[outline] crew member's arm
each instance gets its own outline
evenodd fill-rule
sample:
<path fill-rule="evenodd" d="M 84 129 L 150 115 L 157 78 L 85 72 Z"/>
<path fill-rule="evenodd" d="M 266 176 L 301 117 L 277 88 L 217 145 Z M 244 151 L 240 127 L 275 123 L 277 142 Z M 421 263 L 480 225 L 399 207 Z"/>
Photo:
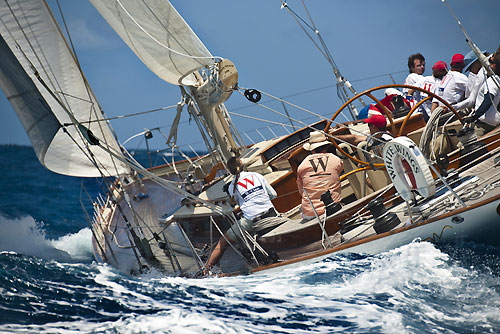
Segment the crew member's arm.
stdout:
<path fill-rule="evenodd" d="M 277 194 L 275 190 L 267 181 L 262 175 L 262 183 L 264 186 L 271 200 L 277 197 Z"/>
<path fill-rule="evenodd" d="M 464 122 L 467 123 L 471 123 L 475 121 L 481 117 L 491 106 L 494 98 L 493 94 L 488 93 L 484 93 L 484 98 L 482 103 L 477 110 L 473 112 L 470 116 L 464 118 Z"/>
<path fill-rule="evenodd" d="M 476 82 L 468 98 L 460 102 L 458 102 L 454 104 L 452 104 L 452 107 L 456 110 L 458 110 L 473 107 L 477 97 L 479 95 L 479 91 L 483 84 L 479 84 Z"/>
<path fill-rule="evenodd" d="M 431 115 L 433 111 L 438 107 L 438 103 L 437 102 L 433 102 L 432 104 L 431 111 Z"/>
<path fill-rule="evenodd" d="M 297 187 L 300 195 L 302 196 L 303 194 L 303 183 L 300 171 L 300 168 L 297 172 Z"/>
<path fill-rule="evenodd" d="M 332 136 L 336 139 L 339 139 L 339 141 L 346 142 L 352 145 L 357 145 L 367 139 L 366 136 L 353 134 L 348 134 L 344 135 L 336 135 Z"/>

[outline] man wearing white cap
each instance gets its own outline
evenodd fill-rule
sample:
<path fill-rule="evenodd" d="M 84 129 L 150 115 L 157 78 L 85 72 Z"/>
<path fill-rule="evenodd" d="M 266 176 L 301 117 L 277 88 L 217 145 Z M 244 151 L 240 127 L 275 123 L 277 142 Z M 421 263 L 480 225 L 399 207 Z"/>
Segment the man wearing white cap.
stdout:
<path fill-rule="evenodd" d="M 340 191 L 341 193 L 340 175 L 343 169 L 343 163 L 341 159 L 333 154 L 326 152 L 330 143 L 323 132 L 317 131 L 312 131 L 309 140 L 303 147 L 306 151 L 312 151 L 312 154 L 305 158 L 299 166 L 297 170 L 297 184 L 299 192 L 302 197 L 301 210 L 304 219 L 311 219 L 315 217 L 315 212 L 319 215 L 323 214 L 325 210 L 324 204 L 321 200 L 321 195 L 328 190 L 329 190 L 335 203 L 341 200 Z M 310 204 L 309 198 L 315 208 L 313 209 Z"/>

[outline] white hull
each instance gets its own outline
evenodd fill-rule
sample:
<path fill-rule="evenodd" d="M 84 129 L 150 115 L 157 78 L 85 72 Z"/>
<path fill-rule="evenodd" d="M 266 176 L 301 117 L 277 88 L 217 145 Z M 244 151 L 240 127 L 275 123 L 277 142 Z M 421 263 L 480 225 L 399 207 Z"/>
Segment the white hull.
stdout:
<path fill-rule="evenodd" d="M 361 254 L 379 254 L 403 246 L 412 242 L 426 241 L 438 244 L 449 243 L 460 243 L 466 241 L 473 241 L 496 245 L 500 244 L 500 197 L 490 203 L 466 210 L 457 210 L 456 214 L 452 214 L 445 218 L 434 221 L 425 222 L 401 227 L 379 235 L 367 238 L 369 241 L 363 239 L 348 243 L 301 258 L 272 265 L 255 271 L 261 273 L 281 270 L 285 267 L 292 268 L 323 260 L 338 254 L 356 253 Z"/>

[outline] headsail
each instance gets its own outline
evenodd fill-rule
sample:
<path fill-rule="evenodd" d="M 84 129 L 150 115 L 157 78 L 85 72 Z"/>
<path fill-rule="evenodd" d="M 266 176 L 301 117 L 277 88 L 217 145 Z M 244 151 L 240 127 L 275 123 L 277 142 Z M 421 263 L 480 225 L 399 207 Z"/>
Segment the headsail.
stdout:
<path fill-rule="evenodd" d="M 5 42 L 0 45 L 3 57 L 0 63 L 0 85 L 13 106 L 27 132 L 40 162 L 49 170 L 66 175 L 87 177 L 116 175 L 127 172 L 125 165 L 110 156 L 106 149 L 120 155 L 120 149 L 109 126 L 103 120 L 103 116 L 96 99 L 79 68 L 76 60 L 52 15 L 48 6 L 43 0 L 0 0 L 0 33 Z M 64 109 L 69 111 L 75 119 L 91 131 L 106 150 L 98 146 L 90 146 Z M 57 99 L 57 101 L 34 75 L 35 69 Z"/>
<path fill-rule="evenodd" d="M 91 0 L 91 2 L 112 27 L 135 53 L 154 73 L 167 82 L 178 85 L 192 85 L 196 82 L 194 77 L 190 74 L 197 69 L 214 64 L 214 60 L 211 54 L 176 10 L 167 0 L 151 0 L 147 1 L 125 0 Z"/>

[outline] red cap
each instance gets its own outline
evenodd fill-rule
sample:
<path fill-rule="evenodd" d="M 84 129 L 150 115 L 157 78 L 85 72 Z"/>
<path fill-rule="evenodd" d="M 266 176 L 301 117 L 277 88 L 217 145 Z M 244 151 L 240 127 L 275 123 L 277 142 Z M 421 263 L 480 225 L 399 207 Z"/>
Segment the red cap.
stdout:
<path fill-rule="evenodd" d="M 447 64 L 443 61 L 439 61 L 437 62 L 436 62 L 432 68 L 433 69 L 439 70 L 443 70 L 447 69 Z"/>
<path fill-rule="evenodd" d="M 386 125 L 387 124 L 386 119 L 383 115 L 376 114 L 364 120 L 365 123 L 369 123 L 372 124 L 378 128 L 384 128 Z"/>
<path fill-rule="evenodd" d="M 456 54 L 452 56 L 451 64 L 458 63 L 464 63 L 464 55 L 460 54 Z"/>

